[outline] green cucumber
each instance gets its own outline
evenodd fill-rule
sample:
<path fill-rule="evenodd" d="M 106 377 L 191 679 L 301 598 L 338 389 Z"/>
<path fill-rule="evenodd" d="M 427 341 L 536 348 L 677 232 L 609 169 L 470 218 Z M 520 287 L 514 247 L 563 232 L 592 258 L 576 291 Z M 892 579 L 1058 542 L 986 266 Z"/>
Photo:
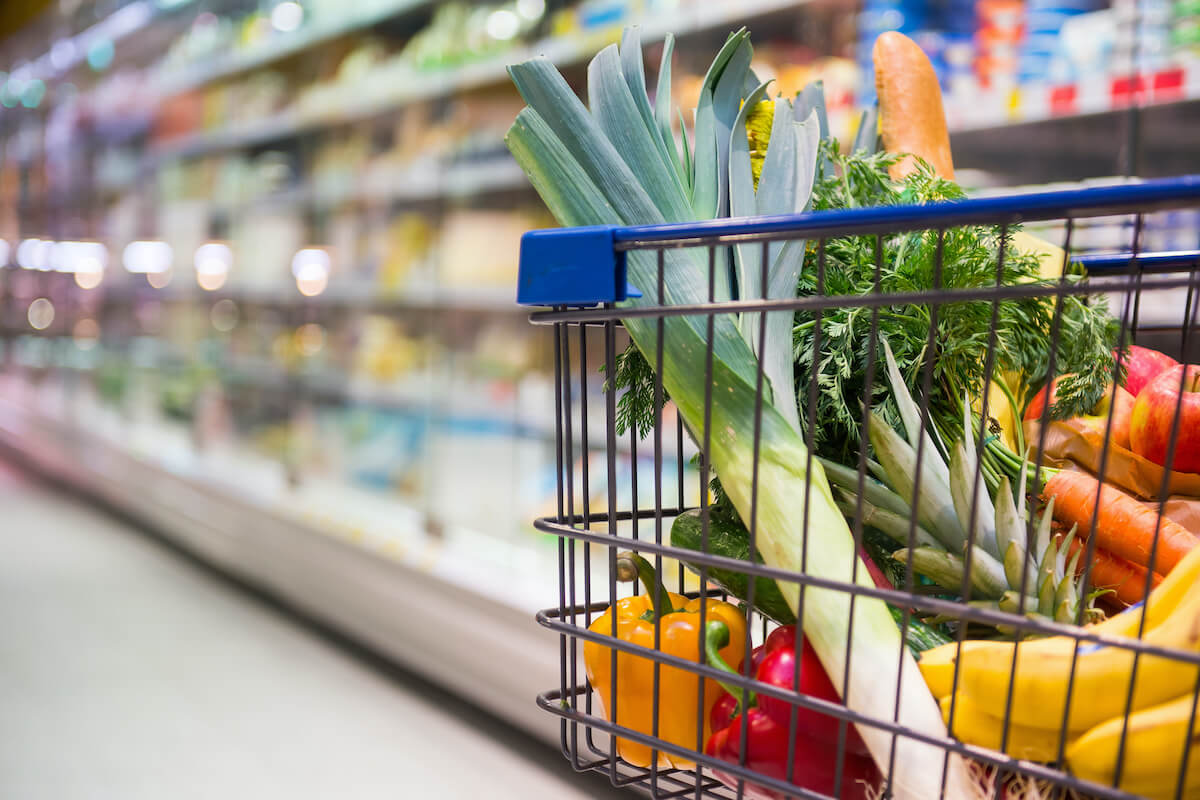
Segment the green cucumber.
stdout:
<path fill-rule="evenodd" d="M 749 534 L 740 520 L 727 518 L 718 514 L 710 514 L 708 537 L 708 554 L 749 562 L 750 552 Z M 768 618 L 785 625 L 795 624 L 796 619 L 774 580 L 760 576 L 755 579 L 755 609 Z M 700 509 L 690 509 L 675 518 L 670 534 L 671 546 L 702 552 L 703 534 Z M 706 577 L 731 595 L 745 601 L 749 592 L 749 577 L 745 573 L 709 566 Z M 700 575 L 700 565 L 683 560 L 689 570 Z M 756 553 L 755 563 L 763 564 L 761 556 Z"/>

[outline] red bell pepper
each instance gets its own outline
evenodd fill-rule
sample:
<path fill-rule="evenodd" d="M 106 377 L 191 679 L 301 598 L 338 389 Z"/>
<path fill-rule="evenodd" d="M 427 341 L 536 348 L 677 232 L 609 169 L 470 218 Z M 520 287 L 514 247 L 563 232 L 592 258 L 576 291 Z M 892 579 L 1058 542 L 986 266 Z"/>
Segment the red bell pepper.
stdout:
<path fill-rule="evenodd" d="M 706 754 L 731 763 L 741 763 L 742 727 L 747 727 L 745 767 L 782 781 L 788 781 L 788 738 L 794 712 L 796 731 L 791 784 L 832 796 L 836 778 L 839 720 L 835 717 L 770 696 L 746 692 L 740 688 L 724 684 L 725 690 L 709 712 L 713 733 L 706 745 Z M 806 639 L 801 642 L 799 683 L 796 687 L 796 626 L 790 625 L 775 629 L 761 646 L 751 652 L 751 673 L 757 681 L 835 703 L 842 702 L 830 679 Z M 877 787 L 883 779 L 858 732 L 852 724 L 847 729 L 843 755 L 840 797 L 846 800 L 867 800 L 869 787 Z M 733 673 L 717 652 L 729 634 L 722 622 L 708 622 L 705 643 L 711 665 Z M 878 588 L 894 588 L 884 574 L 860 545 L 858 553 Z M 744 795 L 755 800 L 777 800 L 781 793 L 747 781 Z M 714 769 L 715 777 L 734 788 L 738 778 Z M 745 694 L 746 708 L 739 714 L 739 699 Z"/>
<path fill-rule="evenodd" d="M 706 744 L 706 754 L 733 763 L 741 763 L 742 726 L 747 726 L 745 767 L 780 780 L 788 781 L 788 741 L 794 713 L 796 732 L 791 782 L 800 787 L 832 796 L 836 786 L 838 718 L 773 697 L 749 692 L 744 712 L 738 714 L 738 698 L 746 692 L 740 688 L 728 685 L 709 715 L 714 733 Z M 774 630 L 761 647 L 751 654 L 751 667 L 757 681 L 835 703 L 841 700 L 807 640 L 802 641 L 799 687 L 795 684 L 796 627 L 786 626 Z M 867 798 L 867 786 L 878 786 L 881 778 L 859 734 L 852 725 L 847 730 L 843 760 L 840 797 L 855 800 Z M 732 672 L 715 651 L 729 634 L 720 622 L 709 623 L 707 642 L 710 664 Z M 775 800 L 783 795 L 773 790 L 746 782 L 746 797 Z M 734 787 L 738 778 L 716 770 L 717 778 Z"/>

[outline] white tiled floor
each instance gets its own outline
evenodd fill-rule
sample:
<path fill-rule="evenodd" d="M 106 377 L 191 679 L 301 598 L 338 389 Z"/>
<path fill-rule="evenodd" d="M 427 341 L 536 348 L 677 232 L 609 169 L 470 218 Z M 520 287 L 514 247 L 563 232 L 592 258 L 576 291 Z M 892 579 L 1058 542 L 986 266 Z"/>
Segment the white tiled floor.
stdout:
<path fill-rule="evenodd" d="M 492 798 L 594 798 L 608 795 L 599 783 L 565 774 L 556 753 L 524 743 L 491 720 L 479 719 L 419 684 L 382 670 L 218 578 L 150 538 L 76 501 L 24 480 L 0 463 L 0 799 L 19 800 L 181 798 Z"/>

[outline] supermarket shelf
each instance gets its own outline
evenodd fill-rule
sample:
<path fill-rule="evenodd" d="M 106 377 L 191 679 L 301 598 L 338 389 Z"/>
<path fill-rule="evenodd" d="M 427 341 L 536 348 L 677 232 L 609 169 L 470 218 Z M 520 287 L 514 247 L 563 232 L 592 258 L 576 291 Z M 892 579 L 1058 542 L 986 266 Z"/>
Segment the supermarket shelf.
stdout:
<path fill-rule="evenodd" d="M 592 56 L 599 47 L 611 40 L 614 32 L 607 30 L 592 36 L 572 36 L 547 39 L 453 71 L 427 73 L 415 71 L 391 75 L 383 82 L 388 89 L 375 96 L 368 94 L 334 112 L 288 110 L 254 123 L 236 126 L 224 131 L 196 133 L 156 146 L 149 157 L 152 164 L 225 150 L 253 147 L 321 128 L 363 121 L 413 103 L 502 82 L 507 79 L 507 65 L 542 54 L 558 66 L 577 64 Z M 640 25 L 643 43 L 660 41 L 670 32 L 679 38 L 742 23 L 747 19 L 799 6 L 808 0 L 747 0 L 735 5 L 695 2 L 676 12 L 644 20 Z"/>
<path fill-rule="evenodd" d="M 445 287 L 415 286 L 395 294 L 382 294 L 377 286 L 363 281 L 349 281 L 343 284 L 333 284 L 325 292 L 313 297 L 303 296 L 292 283 L 276 287 L 266 286 L 228 287 L 209 292 L 195 286 L 155 289 L 147 285 L 108 286 L 104 290 L 106 299 L 113 298 L 144 300 L 158 299 L 173 302 L 214 302 L 223 298 L 250 305 L 360 311 L 387 314 L 418 310 L 452 311 L 459 310 L 508 314 L 527 314 L 529 310 L 516 305 L 511 287 Z"/>
<path fill-rule="evenodd" d="M 951 139 L 956 167 L 992 171 L 1011 183 L 1039 183 L 1074 180 L 1093 175 L 1119 174 L 1124 166 L 1129 142 L 1129 114 L 1127 110 L 1109 110 L 1089 113 L 1047 117 L 1030 121 L 952 132 Z M 1200 124 L 1200 98 L 1146 106 L 1138 111 L 1137 145 L 1139 154 L 1136 174 L 1147 178 L 1200 173 L 1200 149 L 1196 148 L 1194 132 Z"/>
<path fill-rule="evenodd" d="M 365 29 L 387 20 L 431 5 L 435 0 L 399 0 L 380 7 L 378 3 L 356 14 L 351 14 L 336 23 L 302 29 L 293 35 L 281 37 L 264 45 L 168 72 L 155 88 L 160 97 L 168 97 L 271 64 L 351 33 Z"/>
<path fill-rule="evenodd" d="M 416 392 L 413 388 L 356 379 L 337 369 L 327 368 L 303 371 L 290 371 L 269 360 L 240 358 L 235 361 L 212 366 L 221 381 L 226 385 L 282 394 L 291 400 L 300 399 L 316 403 L 332 403 L 339 406 L 360 407 L 425 419 L 428 424 L 443 430 L 465 430 L 554 445 L 557 434 L 554 425 L 544 419 L 532 417 L 527 409 L 517 408 L 510 414 L 500 414 L 495 409 L 465 408 L 438 400 L 446 396 L 446 388 L 438 389 L 431 379 Z M 604 408 L 601 398 L 592 397 L 589 424 L 588 450 L 594 454 L 608 452 L 603 418 L 596 414 Z M 73 363 L 54 363 L 53 369 L 87 373 L 96 369 L 98 360 L 91 359 Z M 183 352 L 166 352 L 154 360 L 155 365 L 192 363 L 193 358 Z M 633 449 L 627 437 L 619 437 L 615 443 L 615 452 L 622 456 L 630 456 Z M 664 447 L 672 453 L 676 445 L 672 433 L 664 437 Z M 575 449 L 581 453 L 580 430 L 575 430 Z M 644 441 L 642 449 L 652 446 Z"/>
<path fill-rule="evenodd" d="M 302 205 L 328 209 L 348 204 L 420 203 L 476 197 L 487 194 L 532 188 L 522 169 L 510 156 L 482 159 L 468 163 L 455 163 L 446 165 L 434 160 L 426 166 L 378 174 L 368 167 L 368 185 L 350 190 L 332 190 L 309 186 L 288 188 L 271 194 L 216 209 L 221 212 L 230 213 L 266 207 L 292 207 Z"/>
<path fill-rule="evenodd" d="M 45 413 L 7 401 L 0 403 L 0 445 L 42 471 L 142 520 L 178 545 L 220 569 L 275 596 L 302 613 L 311 616 L 551 742 L 557 742 L 558 722 L 537 710 L 532 698 L 557 681 L 558 641 L 538 628 L 531 612 L 513 601 L 537 584 L 479 558 L 481 540 L 494 552 L 498 541 L 479 535 L 474 551 L 466 544 L 452 550 L 422 535 L 424 546 L 404 548 L 382 541 L 371 546 L 360 529 L 330 531 L 305 515 L 281 480 L 265 493 L 237 483 L 228 475 L 222 482 L 169 449 L 156 455 L 136 453 L 95 432 L 58 421 Z M 543 603 L 552 602 L 554 593 L 548 582 L 538 593 Z M 393 520 L 412 516 L 388 504 Z M 527 552 L 508 556 L 515 563 L 528 563 Z M 490 654 L 485 661 L 476 656 L 482 647 Z M 545 576 L 557 574 L 547 565 Z"/>

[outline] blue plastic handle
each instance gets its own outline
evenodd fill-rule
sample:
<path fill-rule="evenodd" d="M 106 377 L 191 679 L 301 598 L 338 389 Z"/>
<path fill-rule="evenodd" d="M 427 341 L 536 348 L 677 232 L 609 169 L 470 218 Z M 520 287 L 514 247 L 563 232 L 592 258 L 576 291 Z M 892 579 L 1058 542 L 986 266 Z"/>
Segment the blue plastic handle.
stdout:
<path fill-rule="evenodd" d="M 1200 206 L 1200 176 L 1186 176 L 1133 184 L 985 198 L 921 205 L 875 207 L 787 215 L 717 219 L 708 221 L 625 227 L 603 226 L 534 230 L 522 236 L 517 303 L 524 305 L 549 306 L 591 306 L 640 296 L 636 289 L 627 284 L 623 251 L 641 247 L 657 248 L 671 242 L 705 243 L 721 237 L 770 236 L 803 238 L 830 237 L 908 230 L 937 229 L 972 224 L 994 224 L 1148 212 L 1164 209 Z M 1196 253 L 1140 254 L 1137 262 L 1144 267 L 1162 268 L 1196 266 Z M 1115 254 L 1077 259 L 1096 272 L 1128 267 L 1131 256 Z"/>
<path fill-rule="evenodd" d="M 589 306 L 641 296 L 637 290 L 627 284 L 624 254 L 615 251 L 613 236 L 616 226 L 593 226 L 529 231 L 521 238 L 517 302 L 523 305 L 552 306 Z"/>

